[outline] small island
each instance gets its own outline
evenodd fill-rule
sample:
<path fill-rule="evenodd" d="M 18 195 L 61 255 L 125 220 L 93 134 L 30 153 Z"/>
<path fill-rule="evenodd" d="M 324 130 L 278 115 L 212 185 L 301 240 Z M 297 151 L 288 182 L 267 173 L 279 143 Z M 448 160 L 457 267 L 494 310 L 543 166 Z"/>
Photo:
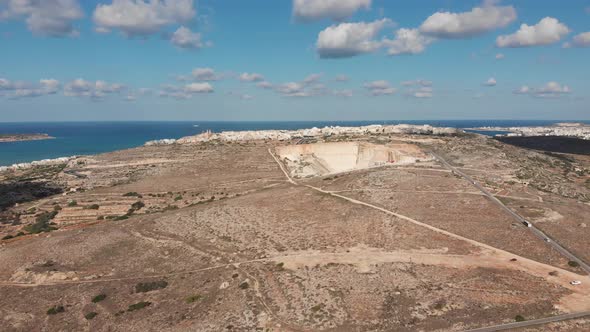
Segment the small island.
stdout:
<path fill-rule="evenodd" d="M 47 134 L 41 133 L 34 133 L 32 134 L 0 134 L 0 143 L 5 142 L 30 141 L 33 140 L 41 140 L 52 139 L 56 138 Z"/>

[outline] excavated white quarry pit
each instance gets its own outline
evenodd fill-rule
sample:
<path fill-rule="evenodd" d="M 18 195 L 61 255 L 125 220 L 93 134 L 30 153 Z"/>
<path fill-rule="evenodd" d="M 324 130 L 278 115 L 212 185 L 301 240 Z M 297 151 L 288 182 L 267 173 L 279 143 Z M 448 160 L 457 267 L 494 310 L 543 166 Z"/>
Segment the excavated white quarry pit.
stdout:
<path fill-rule="evenodd" d="M 380 145 L 364 142 L 336 142 L 334 143 L 322 143 L 282 146 L 276 148 L 276 152 L 287 167 L 292 177 L 300 178 L 326 175 L 362 169 L 387 165 L 401 165 L 412 164 L 419 160 L 427 160 L 431 159 L 416 146 L 411 144 L 396 144 Z"/>

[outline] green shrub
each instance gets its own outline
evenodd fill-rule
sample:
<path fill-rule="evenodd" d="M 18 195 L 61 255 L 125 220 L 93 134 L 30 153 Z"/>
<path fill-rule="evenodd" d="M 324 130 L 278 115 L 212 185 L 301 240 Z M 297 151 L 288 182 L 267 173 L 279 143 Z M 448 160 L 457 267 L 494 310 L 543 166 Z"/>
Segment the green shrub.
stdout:
<path fill-rule="evenodd" d="M 90 312 L 84 315 L 85 319 L 90 320 L 94 318 L 98 315 L 96 312 Z"/>
<path fill-rule="evenodd" d="M 45 232 L 49 232 L 53 230 L 57 229 L 50 224 L 50 222 L 58 213 L 56 210 L 51 212 L 44 212 L 36 216 L 35 223 L 24 227 L 24 230 L 32 234 L 35 234 Z"/>
<path fill-rule="evenodd" d="M 142 195 L 138 194 L 140 193 L 134 192 L 129 192 L 122 195 L 125 197 L 135 197 L 142 198 Z"/>
<path fill-rule="evenodd" d="M 120 215 L 122 216 L 117 216 L 112 219 L 117 221 L 120 220 L 125 220 L 129 218 L 129 216 L 127 215 Z"/>
<path fill-rule="evenodd" d="M 2 240 L 6 240 L 14 238 L 14 236 L 12 235 L 7 235 L 3 237 Z"/>
<path fill-rule="evenodd" d="M 97 210 L 101 207 L 97 204 L 93 204 L 88 206 L 87 206 L 83 209 Z"/>
<path fill-rule="evenodd" d="M 77 201 L 73 200 L 69 202 L 68 205 L 70 207 L 78 206 L 77 205 Z"/>
<path fill-rule="evenodd" d="M 186 303 L 190 303 L 189 304 L 200 300 L 202 298 L 201 295 L 193 295 L 191 296 L 190 296 L 185 299 Z"/>
<path fill-rule="evenodd" d="M 133 209 L 135 211 L 139 210 L 144 207 L 145 207 L 145 205 L 142 201 L 138 201 L 136 202 L 131 205 L 131 209 Z"/>
<path fill-rule="evenodd" d="M 569 261 L 568 264 L 571 267 L 579 267 L 579 263 L 575 261 Z"/>
<path fill-rule="evenodd" d="M 166 288 L 169 284 L 164 280 L 159 280 L 161 281 L 156 281 L 141 283 L 136 284 L 135 289 L 136 293 L 147 292 L 160 289 Z"/>
<path fill-rule="evenodd" d="M 517 322 L 521 322 L 525 321 L 525 318 L 524 317 L 520 315 L 516 315 L 515 317 L 515 321 Z"/>
<path fill-rule="evenodd" d="M 102 301 L 107 298 L 106 294 L 101 294 L 94 296 L 91 301 L 94 303 L 97 303 Z"/>
<path fill-rule="evenodd" d="M 129 306 L 127 310 L 129 312 L 142 309 L 151 305 L 151 302 L 147 301 L 143 301 L 130 305 Z"/>
<path fill-rule="evenodd" d="M 47 310 L 47 315 L 53 315 L 64 312 L 65 310 L 66 309 L 62 306 L 60 305 L 58 306 L 54 306 Z"/>
<path fill-rule="evenodd" d="M 183 199 L 184 198 L 180 195 L 179 195 L 175 197 L 174 200 L 174 201 L 178 201 Z"/>
<path fill-rule="evenodd" d="M 62 209 L 60 205 L 54 205 L 54 211 L 61 211 Z"/>

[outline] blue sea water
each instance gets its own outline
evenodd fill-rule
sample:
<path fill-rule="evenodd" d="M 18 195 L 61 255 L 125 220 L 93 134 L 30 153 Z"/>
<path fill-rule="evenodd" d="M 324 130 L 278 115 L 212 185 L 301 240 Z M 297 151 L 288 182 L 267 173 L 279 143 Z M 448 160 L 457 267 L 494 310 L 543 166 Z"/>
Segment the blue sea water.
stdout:
<path fill-rule="evenodd" d="M 418 124 L 427 124 L 460 128 L 488 126 L 536 126 L 549 125 L 559 121 L 542 121 L 488 120 L 443 120 L 393 121 L 327 121 L 289 122 L 201 122 L 197 121 L 183 122 L 65 122 L 31 123 L 0 123 L 0 134 L 12 134 L 45 133 L 56 138 L 49 140 L 29 141 L 0 143 L 0 165 L 6 165 L 37 160 L 76 155 L 85 155 L 101 153 L 140 146 L 150 140 L 168 138 L 176 138 L 198 134 L 209 129 L 215 132 L 230 130 L 295 129 L 329 126 L 357 126 L 373 124 L 397 124 L 401 123 Z"/>

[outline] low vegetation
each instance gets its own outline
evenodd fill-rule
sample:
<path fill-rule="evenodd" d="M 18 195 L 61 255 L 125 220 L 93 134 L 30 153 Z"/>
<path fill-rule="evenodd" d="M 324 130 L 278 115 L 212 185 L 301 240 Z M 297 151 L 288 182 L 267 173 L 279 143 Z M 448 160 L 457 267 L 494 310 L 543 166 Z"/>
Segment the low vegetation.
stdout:
<path fill-rule="evenodd" d="M 203 297 L 200 295 L 194 295 L 190 296 L 185 299 L 186 303 L 193 303 L 198 301 Z"/>
<path fill-rule="evenodd" d="M 130 305 L 129 306 L 127 310 L 129 312 L 138 310 L 142 309 L 151 305 L 152 303 L 148 301 L 143 301 Z"/>
<path fill-rule="evenodd" d="M 164 280 L 159 280 L 161 281 L 157 281 L 141 283 L 136 284 L 135 288 L 135 292 L 137 293 L 148 292 L 160 289 L 166 288 L 169 284 Z"/>
<path fill-rule="evenodd" d="M 135 197 L 142 198 L 142 195 L 138 194 L 140 193 L 134 192 L 128 192 L 122 195 L 125 197 Z"/>
<path fill-rule="evenodd" d="M 98 295 L 97 295 L 92 298 L 92 302 L 95 303 L 97 303 L 102 301 L 107 298 L 106 294 L 100 294 Z"/>
<path fill-rule="evenodd" d="M 47 315 L 54 315 L 56 314 L 65 312 L 65 308 L 63 306 L 59 305 L 60 306 L 55 306 L 48 309 L 47 311 Z"/>
<path fill-rule="evenodd" d="M 571 267 L 579 267 L 579 263 L 575 261 L 569 261 L 568 264 Z"/>
<path fill-rule="evenodd" d="M 84 315 L 85 319 L 90 320 L 94 318 L 98 315 L 96 312 L 90 312 Z"/>
<path fill-rule="evenodd" d="M 56 210 L 51 212 L 44 212 L 36 216 L 35 223 L 25 226 L 24 230 L 32 234 L 36 234 L 44 232 L 49 232 L 57 229 L 51 221 L 58 213 Z"/>

